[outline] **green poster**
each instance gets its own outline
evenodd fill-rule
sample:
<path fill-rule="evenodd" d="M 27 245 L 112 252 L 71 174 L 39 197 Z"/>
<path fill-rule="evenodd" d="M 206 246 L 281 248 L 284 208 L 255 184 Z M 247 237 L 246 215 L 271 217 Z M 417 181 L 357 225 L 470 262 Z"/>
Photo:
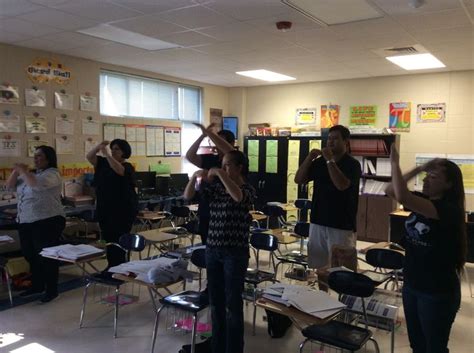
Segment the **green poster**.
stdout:
<path fill-rule="evenodd" d="M 267 140 L 266 143 L 266 156 L 269 157 L 278 157 L 278 141 L 276 140 Z"/>
<path fill-rule="evenodd" d="M 278 169 L 278 157 L 271 156 L 267 156 L 266 161 L 266 173 L 277 173 Z"/>
<path fill-rule="evenodd" d="M 258 172 L 259 166 L 259 157 L 257 156 L 250 155 L 248 156 L 249 162 L 249 172 Z"/>
<path fill-rule="evenodd" d="M 319 149 L 320 151 L 321 147 L 321 140 L 310 140 L 309 143 L 309 149 L 310 151 L 314 149 Z"/>
<path fill-rule="evenodd" d="M 365 105 L 363 106 L 350 106 L 349 113 L 349 126 L 375 126 L 377 117 L 377 105 Z"/>
<path fill-rule="evenodd" d="M 171 172 L 171 165 L 166 163 L 156 163 L 158 164 L 153 164 L 149 166 L 150 171 L 155 172 L 157 173 L 155 174 L 170 174 Z"/>
<path fill-rule="evenodd" d="M 257 140 L 250 140 L 249 138 L 248 143 L 248 156 L 258 156 L 259 154 L 259 141 Z M 257 164 L 258 166 L 258 161 Z"/>

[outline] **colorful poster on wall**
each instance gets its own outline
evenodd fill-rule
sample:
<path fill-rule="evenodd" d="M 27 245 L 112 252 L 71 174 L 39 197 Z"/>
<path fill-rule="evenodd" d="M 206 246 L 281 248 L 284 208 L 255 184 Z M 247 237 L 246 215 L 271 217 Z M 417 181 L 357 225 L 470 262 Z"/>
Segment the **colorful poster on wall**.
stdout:
<path fill-rule="evenodd" d="M 25 120 L 26 133 L 47 133 L 47 120 L 45 117 L 41 116 L 27 116 L 26 115 Z"/>
<path fill-rule="evenodd" d="M 59 84 L 68 84 L 72 76 L 71 71 L 63 65 L 63 64 L 52 58 L 37 58 L 33 64 L 29 65 L 26 69 L 27 74 L 31 81 L 38 83 L 47 83 L 53 81 Z"/>
<path fill-rule="evenodd" d="M 18 87 L 5 84 L 4 85 L 0 85 L 0 103 L 9 104 L 19 104 L 19 91 Z"/>
<path fill-rule="evenodd" d="M 59 171 L 62 177 L 73 178 L 80 176 L 86 173 L 94 173 L 94 168 L 90 163 L 86 162 L 83 162 L 79 163 L 67 163 L 59 165 Z"/>
<path fill-rule="evenodd" d="M 4 138 L 0 140 L 0 156 L 5 157 L 19 157 L 21 153 L 21 144 L 20 139 L 16 139 Z"/>
<path fill-rule="evenodd" d="M 350 106 L 349 117 L 349 126 L 375 126 L 377 117 L 377 105 L 363 105 L 361 106 Z"/>
<path fill-rule="evenodd" d="M 31 89 L 25 89 L 25 104 L 26 106 L 35 107 L 46 107 L 46 92 L 45 90 L 33 89 L 35 88 Z"/>
<path fill-rule="evenodd" d="M 321 105 L 321 128 L 331 128 L 331 127 L 339 124 L 340 109 L 340 105 Z"/>
<path fill-rule="evenodd" d="M 389 128 L 394 132 L 410 132 L 411 116 L 411 102 L 397 102 L 395 103 L 390 103 L 389 110 Z"/>
<path fill-rule="evenodd" d="M 17 115 L 11 115 L 9 111 L 8 113 L 4 112 L 4 113 L 0 118 L 0 132 L 9 132 L 20 133 L 20 117 Z"/>
<path fill-rule="evenodd" d="M 443 122 L 447 121 L 446 120 L 446 103 L 438 103 L 434 104 L 418 104 L 417 109 L 417 122 L 420 123 Z"/>

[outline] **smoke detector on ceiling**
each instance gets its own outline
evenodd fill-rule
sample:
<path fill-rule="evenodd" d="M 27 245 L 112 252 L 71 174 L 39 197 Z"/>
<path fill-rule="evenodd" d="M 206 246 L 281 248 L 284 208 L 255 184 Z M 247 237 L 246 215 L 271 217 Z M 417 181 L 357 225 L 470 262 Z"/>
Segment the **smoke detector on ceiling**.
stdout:
<path fill-rule="evenodd" d="M 424 0 L 409 0 L 408 2 L 410 7 L 414 8 L 415 9 L 419 8 L 420 7 L 424 4 Z"/>
<path fill-rule="evenodd" d="M 285 32 L 291 29 L 292 25 L 292 22 L 288 21 L 278 21 L 280 22 L 276 22 L 276 25 L 277 29 L 283 32 Z"/>

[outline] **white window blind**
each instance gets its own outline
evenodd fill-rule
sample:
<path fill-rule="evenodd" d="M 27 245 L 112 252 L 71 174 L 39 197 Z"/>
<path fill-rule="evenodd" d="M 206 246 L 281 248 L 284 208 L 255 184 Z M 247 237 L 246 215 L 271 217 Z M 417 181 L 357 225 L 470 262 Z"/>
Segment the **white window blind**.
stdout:
<path fill-rule="evenodd" d="M 197 87 L 186 86 L 175 83 L 110 72 L 106 71 L 102 71 L 100 77 L 100 110 L 102 115 L 144 118 L 153 118 L 171 120 L 177 120 L 199 122 L 201 119 L 201 89 Z"/>

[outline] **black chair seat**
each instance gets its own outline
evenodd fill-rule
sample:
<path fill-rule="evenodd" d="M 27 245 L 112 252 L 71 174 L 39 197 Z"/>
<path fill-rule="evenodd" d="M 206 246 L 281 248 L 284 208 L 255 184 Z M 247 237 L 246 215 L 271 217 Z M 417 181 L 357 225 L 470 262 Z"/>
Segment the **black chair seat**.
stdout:
<path fill-rule="evenodd" d="M 279 261 L 286 263 L 291 263 L 298 264 L 304 266 L 308 266 L 307 257 L 307 255 L 298 253 L 287 253 L 289 254 L 285 254 L 277 256 L 276 256 Z"/>
<path fill-rule="evenodd" d="M 124 282 L 124 281 L 117 279 L 116 279 L 112 277 L 113 273 L 109 272 L 102 272 L 100 273 L 95 273 L 89 276 L 86 277 L 87 281 L 105 285 L 114 286 L 121 286 Z"/>
<path fill-rule="evenodd" d="M 302 334 L 307 338 L 326 344 L 331 345 L 351 351 L 356 351 L 362 348 L 372 335 L 372 331 L 342 322 L 333 320 L 324 325 L 312 325 L 302 330 Z"/>
<path fill-rule="evenodd" d="M 255 272 L 247 272 L 245 276 L 245 282 L 252 284 L 258 284 L 267 281 L 273 281 L 275 277 L 275 274 L 270 272 L 262 271 L 259 271 Z"/>
<path fill-rule="evenodd" d="M 207 295 L 201 292 L 193 291 L 186 291 L 170 295 L 160 299 L 160 304 L 172 306 L 182 310 L 195 313 L 200 311 L 206 308 L 209 304 L 209 299 Z"/>

